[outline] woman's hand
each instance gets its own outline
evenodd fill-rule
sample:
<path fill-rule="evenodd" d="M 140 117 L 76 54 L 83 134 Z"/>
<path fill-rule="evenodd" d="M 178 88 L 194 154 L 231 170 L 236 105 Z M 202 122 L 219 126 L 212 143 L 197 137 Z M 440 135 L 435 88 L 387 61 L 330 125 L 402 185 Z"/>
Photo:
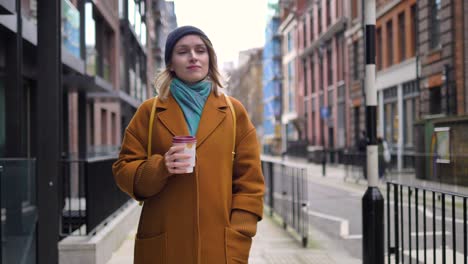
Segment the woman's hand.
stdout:
<path fill-rule="evenodd" d="M 190 159 L 190 154 L 185 154 L 183 153 L 184 147 L 183 145 L 179 146 L 172 146 L 164 156 L 165 162 L 165 164 L 168 170 L 171 174 L 179 174 L 186 173 L 187 169 L 190 165 L 188 161 L 189 157 Z"/>

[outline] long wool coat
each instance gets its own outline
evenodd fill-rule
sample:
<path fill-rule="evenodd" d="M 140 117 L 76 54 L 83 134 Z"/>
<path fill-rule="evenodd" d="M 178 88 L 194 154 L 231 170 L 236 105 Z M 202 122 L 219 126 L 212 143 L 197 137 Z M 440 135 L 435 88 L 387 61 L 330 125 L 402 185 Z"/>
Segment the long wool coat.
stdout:
<path fill-rule="evenodd" d="M 233 121 L 231 112 L 224 95 L 216 96 L 212 91 L 207 100 L 201 118 L 197 134 L 196 163 L 193 173 L 171 175 L 167 170 L 163 157 L 171 146 L 173 136 L 189 134 L 182 110 L 171 95 L 164 101 L 158 100 L 154 123 L 152 139 L 152 156 L 147 158 L 148 127 L 153 99 L 145 101 L 138 109 L 126 130 L 118 161 L 112 166 L 116 182 L 119 188 L 137 200 L 144 200 L 135 242 L 134 263 L 141 264 L 153 263 L 162 264 L 195 264 L 247 263 L 251 242 L 251 238 L 230 227 L 230 214 L 233 209 L 242 209 L 255 215 L 261 220 L 263 209 L 264 182 L 259 157 L 259 147 L 255 130 L 242 104 L 235 99 L 231 99 L 235 109 L 237 121 L 236 138 L 236 159 L 232 162 Z M 134 194 L 136 189 L 140 190 L 138 194 Z M 134 182 L 136 174 L 138 181 Z"/>

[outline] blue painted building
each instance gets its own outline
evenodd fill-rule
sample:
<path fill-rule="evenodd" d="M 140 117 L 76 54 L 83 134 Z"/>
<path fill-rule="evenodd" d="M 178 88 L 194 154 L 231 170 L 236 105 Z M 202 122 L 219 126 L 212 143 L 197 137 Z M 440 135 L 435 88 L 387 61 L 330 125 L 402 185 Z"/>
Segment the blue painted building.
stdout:
<path fill-rule="evenodd" d="M 282 91 L 281 86 L 282 75 L 281 70 L 281 37 L 278 33 L 278 29 L 280 24 L 280 19 L 278 15 L 273 15 L 268 21 L 265 32 L 265 44 L 263 52 L 263 92 L 264 114 L 263 122 L 264 134 L 262 145 L 264 154 L 280 154 L 281 150 L 281 112 L 282 114 L 281 95 Z"/>

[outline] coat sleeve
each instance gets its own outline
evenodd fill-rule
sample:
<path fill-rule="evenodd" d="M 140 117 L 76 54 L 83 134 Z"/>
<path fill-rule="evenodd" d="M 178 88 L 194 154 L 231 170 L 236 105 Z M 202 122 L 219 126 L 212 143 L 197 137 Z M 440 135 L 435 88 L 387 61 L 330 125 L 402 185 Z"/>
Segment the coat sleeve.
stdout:
<path fill-rule="evenodd" d="M 157 154 L 147 158 L 147 139 L 150 110 L 150 105 L 147 101 L 139 108 L 130 122 L 125 132 L 120 153 L 118 159 L 113 165 L 113 173 L 116 183 L 121 190 L 137 200 L 142 200 L 155 195 L 162 190 L 165 185 L 170 174 L 166 168 L 163 156 Z"/>
<path fill-rule="evenodd" d="M 236 156 L 234 161 L 233 176 L 233 188 L 232 209 L 240 209 L 251 213 L 257 216 L 260 221 L 263 215 L 263 198 L 265 189 L 264 182 L 264 178 L 262 173 L 260 157 L 260 147 L 257 138 L 255 128 L 250 121 L 244 108 L 238 101 L 235 101 L 236 105 L 237 126 L 236 149 Z"/>

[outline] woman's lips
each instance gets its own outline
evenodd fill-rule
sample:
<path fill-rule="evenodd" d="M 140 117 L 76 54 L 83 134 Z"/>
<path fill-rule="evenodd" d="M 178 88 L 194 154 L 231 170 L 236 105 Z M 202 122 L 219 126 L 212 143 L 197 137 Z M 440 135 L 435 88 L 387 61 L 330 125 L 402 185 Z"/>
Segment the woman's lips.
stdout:
<path fill-rule="evenodd" d="M 198 69 L 202 67 L 198 66 L 194 65 L 195 66 L 188 66 L 187 69 L 193 70 L 194 69 Z"/>

